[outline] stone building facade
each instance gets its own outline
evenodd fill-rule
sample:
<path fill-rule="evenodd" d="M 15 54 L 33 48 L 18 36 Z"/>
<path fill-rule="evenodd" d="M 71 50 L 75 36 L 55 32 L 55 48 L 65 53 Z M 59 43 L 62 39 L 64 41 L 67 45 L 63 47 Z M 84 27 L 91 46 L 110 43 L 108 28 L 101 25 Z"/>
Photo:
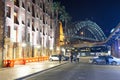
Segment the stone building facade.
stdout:
<path fill-rule="evenodd" d="M 53 0 L 0 0 L 0 21 L 0 50 L 1 48 L 0 58 L 1 62 L 4 60 L 14 60 L 18 62 L 22 60 L 23 59 L 29 59 L 38 58 L 42 56 L 48 56 L 53 53 L 54 49 L 55 33 L 54 34 L 55 30 L 54 17 L 52 11 L 52 6 Z"/>

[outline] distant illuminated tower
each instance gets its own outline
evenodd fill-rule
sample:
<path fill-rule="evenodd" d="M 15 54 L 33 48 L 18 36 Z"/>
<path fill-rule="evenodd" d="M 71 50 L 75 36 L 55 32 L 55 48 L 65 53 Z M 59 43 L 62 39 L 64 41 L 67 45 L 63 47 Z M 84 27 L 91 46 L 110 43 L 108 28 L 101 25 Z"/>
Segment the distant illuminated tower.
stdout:
<path fill-rule="evenodd" d="M 62 22 L 59 22 L 60 26 L 60 45 L 63 45 L 64 43 L 64 36 L 63 29 Z"/>

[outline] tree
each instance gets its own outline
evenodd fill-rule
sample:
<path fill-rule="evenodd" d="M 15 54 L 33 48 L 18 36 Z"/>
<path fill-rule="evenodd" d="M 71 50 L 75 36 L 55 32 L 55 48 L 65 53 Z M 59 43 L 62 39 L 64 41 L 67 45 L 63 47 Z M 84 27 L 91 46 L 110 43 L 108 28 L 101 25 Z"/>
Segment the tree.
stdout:
<path fill-rule="evenodd" d="M 56 43 L 58 46 L 59 44 L 59 38 L 58 38 L 59 36 L 59 26 L 58 28 L 59 25 L 58 24 L 60 20 L 64 26 L 64 32 L 66 37 L 66 31 L 67 33 L 66 29 L 68 21 L 72 20 L 71 19 L 70 15 L 67 13 L 64 6 L 63 5 L 62 7 L 60 2 L 54 2 L 52 8 L 55 15 L 54 16 L 56 27 L 56 28 L 55 32 L 56 30 L 55 34 L 56 38 L 54 39 L 57 39 L 57 40 L 55 40 Z M 58 44 L 57 43 L 57 42 L 58 40 Z"/>
<path fill-rule="evenodd" d="M 58 17 L 60 9 L 60 2 L 53 2 L 52 9 L 53 14 L 52 12 L 53 15 L 54 13 L 53 17 L 54 15 L 55 28 L 55 35 L 54 33 L 55 37 L 55 46 L 54 47 L 56 52 L 57 46 L 59 46 L 59 32 L 58 21 Z"/>
<path fill-rule="evenodd" d="M 64 28 L 65 38 L 67 35 L 67 30 L 68 24 L 67 26 L 68 22 L 72 21 L 71 20 L 71 17 L 70 16 L 66 11 L 64 6 L 63 5 L 60 9 L 60 15 L 59 20 L 62 21 L 63 25 L 64 23 Z"/>
<path fill-rule="evenodd" d="M 61 3 L 59 2 L 54 2 L 52 6 L 53 12 L 54 10 L 55 17 L 58 21 L 59 10 L 60 12 L 60 7 Z"/>

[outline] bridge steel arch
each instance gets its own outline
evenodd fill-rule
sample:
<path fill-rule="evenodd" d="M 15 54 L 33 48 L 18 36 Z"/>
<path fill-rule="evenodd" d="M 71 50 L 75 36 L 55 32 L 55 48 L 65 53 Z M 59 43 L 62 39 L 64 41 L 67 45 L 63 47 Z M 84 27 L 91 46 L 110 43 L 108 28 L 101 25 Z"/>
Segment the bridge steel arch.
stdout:
<path fill-rule="evenodd" d="M 87 32 L 91 33 L 86 36 L 80 36 L 79 34 L 79 37 L 81 37 L 85 39 L 89 39 L 87 40 L 91 39 L 89 40 L 99 41 L 103 41 L 107 38 L 106 37 L 103 31 L 102 30 L 96 23 L 89 20 L 85 21 L 82 21 L 75 23 L 74 24 L 70 29 L 69 27 L 69 31 L 73 31 L 70 33 L 74 34 L 75 37 L 76 33 L 82 30 L 89 31 Z M 91 36 L 90 37 L 90 35 L 91 35 Z"/>

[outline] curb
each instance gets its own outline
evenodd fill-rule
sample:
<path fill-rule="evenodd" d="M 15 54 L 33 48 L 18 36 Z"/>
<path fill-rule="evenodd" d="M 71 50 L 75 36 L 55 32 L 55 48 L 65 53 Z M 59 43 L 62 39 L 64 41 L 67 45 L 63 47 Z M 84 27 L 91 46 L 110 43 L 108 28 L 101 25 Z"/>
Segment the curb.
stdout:
<path fill-rule="evenodd" d="M 66 63 L 61 63 L 53 67 L 39 71 L 32 74 L 30 74 L 26 76 L 16 79 L 14 80 L 22 80 L 29 77 L 40 73 L 45 71 L 50 70 L 57 67 L 68 63 L 69 62 L 64 62 Z"/>

